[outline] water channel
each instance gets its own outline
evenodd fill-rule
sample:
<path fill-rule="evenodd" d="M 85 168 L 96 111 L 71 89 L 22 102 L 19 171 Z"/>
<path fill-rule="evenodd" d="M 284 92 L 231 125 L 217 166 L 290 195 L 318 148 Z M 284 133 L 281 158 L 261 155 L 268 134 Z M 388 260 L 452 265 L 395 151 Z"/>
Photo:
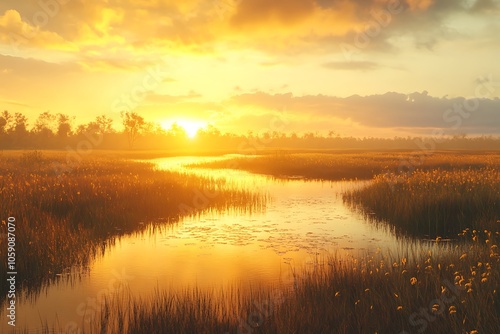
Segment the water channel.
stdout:
<path fill-rule="evenodd" d="M 315 266 L 332 254 L 337 257 L 349 257 L 374 252 L 378 249 L 397 248 L 400 241 L 387 229 L 376 227 L 361 214 L 344 205 L 341 194 L 345 190 L 366 185 L 366 181 L 347 182 L 325 182 L 296 179 L 285 180 L 234 170 L 214 170 L 186 168 L 187 164 L 229 157 L 188 157 L 166 158 L 152 160 L 160 169 L 192 173 L 205 176 L 226 178 L 228 185 L 240 187 L 265 194 L 270 198 L 265 209 L 249 212 L 230 210 L 226 212 L 207 212 L 197 216 L 184 218 L 173 224 L 146 228 L 143 232 L 123 236 L 90 264 L 88 270 L 80 274 L 78 279 L 64 279 L 64 273 L 60 274 L 61 278 L 50 285 L 34 300 L 22 301 L 17 307 L 17 328 L 28 328 L 30 333 L 35 333 L 45 324 L 58 324 L 62 328 L 81 324 L 97 312 L 99 303 L 106 294 L 114 293 L 123 283 L 133 296 L 152 296 L 154 289 L 180 291 L 195 287 L 202 289 L 217 289 L 236 285 L 240 287 L 293 284 L 293 271 Z M 6 333 L 11 330 L 3 320 L 0 326 L 1 332 Z M 5 309 L 1 317 L 5 320 Z"/>

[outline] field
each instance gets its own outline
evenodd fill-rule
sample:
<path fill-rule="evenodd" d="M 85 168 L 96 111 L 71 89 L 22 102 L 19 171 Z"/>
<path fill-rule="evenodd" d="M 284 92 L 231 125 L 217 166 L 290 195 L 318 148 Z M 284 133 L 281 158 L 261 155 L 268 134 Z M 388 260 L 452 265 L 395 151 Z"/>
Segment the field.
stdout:
<path fill-rule="evenodd" d="M 373 180 L 369 187 L 343 194 L 346 202 L 373 218 L 374 223 L 382 221 L 389 222 L 399 233 L 431 237 L 454 237 L 465 228 L 498 230 L 498 220 L 500 216 L 500 154 L 493 152 L 443 151 L 432 154 L 409 152 L 373 152 L 345 153 L 339 152 L 331 154 L 322 153 L 278 154 L 253 157 L 241 157 L 223 161 L 193 165 L 199 168 L 231 168 L 269 175 L 278 178 L 304 178 L 314 180 L 331 180 L 360 179 Z"/>
<path fill-rule="evenodd" d="M 26 152 L 3 153 L 0 162 L 0 210 L 3 214 L 2 232 L 6 234 L 6 217 L 13 216 L 23 224 L 18 226 L 19 231 L 16 239 L 17 257 L 24 260 L 18 262 L 18 271 L 23 273 L 23 280 L 20 286 L 22 291 L 36 294 L 43 285 L 71 268 L 85 268 L 92 258 L 102 253 L 115 238 L 128 233 L 139 232 L 146 227 L 146 223 L 155 222 L 159 224 L 176 222 L 181 215 L 193 215 L 205 210 L 224 210 L 231 208 L 242 210 L 260 210 L 265 199 L 246 191 L 224 187 L 224 179 L 204 179 L 192 176 L 155 170 L 152 165 L 118 158 L 109 159 L 104 154 L 84 158 L 78 163 L 67 163 L 63 152 Z M 0 240 L 0 255 L 6 259 L 6 237 Z M 6 262 L 2 260 L 0 270 L 0 280 L 6 281 Z M 0 301 L 6 297 L 7 285 L 2 285 Z M 199 200 L 205 194 L 211 201 Z"/>
<path fill-rule="evenodd" d="M 401 152 L 397 151 L 375 152 L 369 152 L 363 151 L 346 153 L 342 151 L 327 153 L 289 153 L 280 151 L 273 154 L 269 154 L 253 157 L 239 157 L 224 161 L 220 161 L 195 165 L 192 167 L 209 168 L 226 168 L 246 170 L 250 172 L 270 175 L 280 178 L 301 177 L 316 180 L 370 179 L 376 175 L 390 173 L 403 173 L 412 172 L 418 169 L 431 170 L 439 168 L 447 170 L 468 168 L 495 167 L 500 167 L 500 154 L 493 152 L 447 151 L 437 151 L 432 153 L 420 152 Z"/>
<path fill-rule="evenodd" d="M 234 168 L 286 178 L 293 177 L 327 180 L 354 179 L 374 179 L 366 187 L 344 193 L 344 201 L 371 217 L 372 223 L 391 227 L 407 243 L 395 253 L 379 252 L 344 261 L 333 255 L 318 260 L 314 270 L 294 269 L 295 284 L 247 289 L 237 286 L 208 293 L 191 288 L 181 294 L 160 290 L 140 298 L 130 296 L 126 291 L 106 298 L 99 316 L 86 330 L 92 333 L 163 333 L 167 331 L 177 333 L 500 333 L 500 299 L 498 289 L 500 281 L 500 229 L 500 156 L 496 153 L 442 152 L 416 159 L 410 152 L 359 153 L 272 155 L 234 159 L 196 166 L 210 168 Z M 63 158 L 56 153 L 29 152 L 3 155 L 0 164 L 1 211 L 27 223 L 19 235 L 19 258 L 27 259 L 18 270 L 28 273 L 21 287 L 26 292 L 36 292 L 66 268 L 88 265 L 92 258 L 106 252 L 106 245 L 122 235 L 141 231 L 146 223 L 169 224 L 188 214 L 195 215 L 204 210 L 261 210 L 266 204 L 266 198 L 245 190 L 228 188 L 223 180 L 198 177 L 155 170 L 151 164 L 133 162 L 124 158 L 89 157 L 61 173 L 54 172 L 54 163 L 64 165 Z M 196 192 L 216 194 L 203 208 L 192 204 Z M 43 333 L 57 333 L 60 329 L 57 324 L 45 324 Z M 422 238 L 435 239 L 426 246 L 417 241 Z M 2 257 L 6 245 L 0 244 Z M 3 267 L 1 280 L 6 280 Z"/>
<path fill-rule="evenodd" d="M 500 174 L 498 168 L 490 167 L 449 170 L 437 169 L 426 171 L 417 171 L 408 176 L 404 176 L 392 174 L 382 174 L 375 177 L 372 184 L 368 187 L 344 194 L 344 198 L 347 202 L 378 219 L 389 222 L 401 233 L 410 233 L 416 236 L 447 237 L 454 237 L 465 228 L 474 228 L 478 230 L 498 230 L 500 224 L 497 220 L 500 216 Z"/>
<path fill-rule="evenodd" d="M 488 233 L 485 240 L 478 241 L 473 232 L 466 230 L 465 237 L 472 242 L 452 248 L 447 242 L 440 244 L 434 253 L 411 242 L 397 254 L 378 254 L 355 259 L 346 263 L 333 257 L 322 260 L 313 272 L 297 273 L 295 287 L 277 286 L 272 289 L 257 288 L 248 295 L 236 287 L 224 292 L 217 290 L 210 294 L 191 289 L 180 295 L 164 291 L 158 291 L 144 299 L 134 299 L 125 292 L 105 300 L 101 315 L 87 332 L 94 333 L 164 333 L 165 328 L 177 333 L 393 333 L 497 333 L 499 328 L 500 298 L 497 290 L 500 282 L 498 235 Z M 57 329 L 47 327 L 44 333 L 56 333 Z"/>

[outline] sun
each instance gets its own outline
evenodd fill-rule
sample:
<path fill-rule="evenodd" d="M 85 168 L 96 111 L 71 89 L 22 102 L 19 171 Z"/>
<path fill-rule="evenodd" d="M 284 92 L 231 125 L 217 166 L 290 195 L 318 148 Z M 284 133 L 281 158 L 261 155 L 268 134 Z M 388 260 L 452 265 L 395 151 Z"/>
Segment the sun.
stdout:
<path fill-rule="evenodd" d="M 179 121 L 178 124 L 184 128 L 189 138 L 191 138 L 191 139 L 195 137 L 199 129 L 203 128 L 204 126 L 205 125 L 200 122 L 188 121 Z"/>
<path fill-rule="evenodd" d="M 177 120 L 174 122 L 162 122 L 162 126 L 166 129 L 170 128 L 171 127 L 173 123 L 175 123 L 180 126 L 185 130 L 187 136 L 191 139 L 195 138 L 199 130 L 203 128 L 207 125 L 206 122 L 201 121 L 187 120 Z"/>

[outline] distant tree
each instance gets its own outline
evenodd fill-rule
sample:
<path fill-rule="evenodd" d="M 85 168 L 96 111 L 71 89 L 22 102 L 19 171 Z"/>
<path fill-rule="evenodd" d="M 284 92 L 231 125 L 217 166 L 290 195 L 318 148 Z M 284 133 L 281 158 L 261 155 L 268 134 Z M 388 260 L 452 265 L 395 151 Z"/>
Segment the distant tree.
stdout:
<path fill-rule="evenodd" d="M 220 137 L 221 135 L 221 131 L 211 124 L 208 124 L 204 129 L 200 129 L 199 132 L 200 136 L 213 137 Z"/>
<path fill-rule="evenodd" d="M 98 130 L 100 134 L 106 134 L 114 132 L 112 126 L 113 120 L 105 115 L 100 115 L 102 116 L 97 116 L 95 122 L 97 126 Z"/>
<path fill-rule="evenodd" d="M 169 130 L 167 132 L 171 135 L 178 138 L 186 138 L 187 136 L 186 130 L 181 126 L 175 122 L 171 125 L 171 126 Z"/>
<path fill-rule="evenodd" d="M 22 114 L 17 112 L 14 116 L 14 124 L 11 130 L 18 135 L 23 135 L 27 134 L 28 130 L 27 131 L 28 125 L 28 121 L 27 117 Z"/>
<path fill-rule="evenodd" d="M 76 129 L 75 132 L 76 135 L 82 135 L 86 132 L 87 126 L 83 124 L 79 124 Z"/>
<path fill-rule="evenodd" d="M 5 128 L 7 124 L 7 122 L 1 115 L 0 117 L 0 133 L 6 132 L 6 129 Z"/>
<path fill-rule="evenodd" d="M 51 114 L 51 113 L 47 111 L 45 112 L 40 114 L 36 120 L 33 128 L 33 132 L 42 138 L 48 138 L 54 135 L 53 128 L 54 130 L 54 124 L 56 120 L 56 115 Z"/>
<path fill-rule="evenodd" d="M 11 142 L 14 146 L 21 147 L 27 144 L 29 140 L 28 123 L 28 118 L 21 113 L 16 112 L 13 117 L 12 125 L 9 130 L 9 135 L 12 141 Z"/>
<path fill-rule="evenodd" d="M 309 132 L 305 133 L 302 137 L 303 139 L 310 140 L 315 138 L 316 137 L 315 133 L 311 132 Z"/>
<path fill-rule="evenodd" d="M 113 120 L 105 115 L 96 116 L 95 120 L 88 123 L 84 125 L 79 125 L 76 130 L 76 134 L 80 136 L 84 134 L 99 137 L 101 137 L 106 134 L 110 134 L 114 132 L 112 126 Z"/>
<path fill-rule="evenodd" d="M 152 128 L 150 131 L 154 134 L 160 136 L 165 136 L 167 133 L 166 129 L 159 123 L 157 122 L 153 123 L 151 123 L 152 127 Z"/>
<path fill-rule="evenodd" d="M 124 132 L 126 133 L 128 140 L 129 148 L 132 148 L 136 140 L 138 135 L 142 132 L 145 126 L 145 119 L 134 112 L 122 112 L 121 115 L 124 128 Z"/>
<path fill-rule="evenodd" d="M 162 124 L 160 124 L 156 122 L 145 122 L 144 127 L 143 125 L 142 133 L 145 135 L 149 135 L 151 136 L 164 134 L 165 132 L 161 125 Z"/>
<path fill-rule="evenodd" d="M 6 126 L 7 128 L 7 120 L 2 116 L 0 116 L 0 135 L 5 134 L 7 131 Z"/>
<path fill-rule="evenodd" d="M 13 126 L 13 116 L 6 110 L 2 112 L 2 113 L 0 116 L 0 134 L 5 134 L 12 130 Z"/>
<path fill-rule="evenodd" d="M 57 124 L 58 122 L 57 129 L 57 133 L 58 137 L 66 138 L 70 136 L 72 131 L 71 121 L 74 119 L 67 115 L 59 113 L 57 116 Z"/>

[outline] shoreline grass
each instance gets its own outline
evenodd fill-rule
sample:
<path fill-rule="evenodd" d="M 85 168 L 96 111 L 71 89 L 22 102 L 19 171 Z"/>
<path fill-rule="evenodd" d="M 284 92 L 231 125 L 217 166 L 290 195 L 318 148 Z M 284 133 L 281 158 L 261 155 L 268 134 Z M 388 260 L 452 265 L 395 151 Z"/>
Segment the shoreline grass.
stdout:
<path fill-rule="evenodd" d="M 279 178 L 301 177 L 314 180 L 370 179 L 379 174 L 401 172 L 408 172 L 408 165 L 419 169 L 430 170 L 439 168 L 448 170 L 469 168 L 500 167 L 500 152 L 442 151 L 426 154 L 420 151 L 418 156 L 415 152 L 401 151 L 383 152 L 351 152 L 345 153 L 341 152 L 329 153 L 292 153 L 268 154 L 255 157 L 241 157 L 225 160 L 191 165 L 191 167 L 202 168 L 221 168 L 238 169 L 260 174 L 270 175 Z"/>
<path fill-rule="evenodd" d="M 163 222 L 176 221 L 182 216 L 198 214 L 203 211 L 210 210 L 224 211 L 232 207 L 242 210 L 261 210 L 265 204 L 265 198 L 248 190 L 227 188 L 223 179 L 203 178 L 191 175 L 158 170 L 151 164 L 133 162 L 128 160 L 93 157 L 84 158 L 80 163 L 72 165 L 63 173 L 56 173 L 53 164 L 66 164 L 59 154 L 29 152 L 18 155 L 1 156 L 0 165 L 0 210 L 4 215 L 5 219 L 0 226 L 2 233 L 6 233 L 6 219 L 12 215 L 16 220 L 16 243 L 17 269 L 20 280 L 17 290 L 35 294 L 56 275 L 73 267 L 85 267 L 91 258 L 104 251 L 108 241 L 125 234 L 144 229 L 148 223 L 160 218 Z M 0 257 L 6 258 L 7 238 L 0 238 Z M 0 279 L 6 282 L 7 262 L 0 261 Z M 7 289 L 6 284 L 2 284 L 0 302 L 5 300 Z"/>
<path fill-rule="evenodd" d="M 500 260 L 498 223 L 490 230 L 463 229 L 458 243 L 439 243 L 440 250 L 413 247 L 411 242 L 396 255 L 381 252 L 348 260 L 332 257 L 314 271 L 297 274 L 296 287 L 280 286 L 282 296 L 277 300 L 269 288 L 260 288 L 247 295 L 239 285 L 221 294 L 204 293 L 194 288 L 179 294 L 158 290 L 146 299 L 123 294 L 107 297 L 98 317 L 84 333 L 276 333 L 432 333 L 500 333 L 500 301 L 498 289 L 500 281 Z M 71 257 L 63 252 L 77 256 L 95 240 L 110 240 L 128 231 L 140 230 L 137 224 L 146 217 L 166 217 L 183 201 L 192 201 L 193 189 L 217 190 L 222 196 L 205 209 L 222 209 L 235 205 L 244 208 L 262 205 L 261 199 L 254 194 L 226 189 L 219 180 L 209 180 L 152 170 L 149 165 L 93 158 L 84 161 L 61 179 L 47 172 L 45 163 L 36 156 L 25 155 L 20 160 L 2 161 L 0 187 L 4 195 L 18 190 L 22 198 L 8 197 L 1 209 L 15 216 L 13 208 L 26 210 L 16 219 L 26 222 L 27 236 L 22 247 L 29 248 L 30 236 L 37 242 L 32 247 L 42 254 L 22 254 L 35 264 L 48 256 L 53 262 L 40 262 L 36 268 L 39 279 L 26 285 L 31 289 L 47 279 L 46 271 L 52 268 L 62 269 L 69 263 L 88 263 L 88 258 Z M 405 218 L 400 213 L 408 212 L 407 223 L 396 222 L 411 229 L 412 216 L 453 219 L 455 213 L 466 225 L 458 224 L 446 232 L 477 222 L 489 222 L 498 215 L 498 155 L 478 154 L 455 155 L 444 153 L 428 157 L 422 169 L 404 177 L 400 175 L 381 174 L 367 187 L 350 194 L 352 203 L 367 211 L 376 213 L 378 219 Z M 407 153 L 367 153 L 354 156 L 346 155 L 325 156 L 321 155 L 244 158 L 208 165 L 212 168 L 232 166 L 242 169 L 250 168 L 246 163 L 253 158 L 257 169 L 266 167 L 278 176 L 285 170 L 294 172 L 310 169 L 310 179 L 318 176 L 336 178 L 344 171 L 348 176 L 359 172 L 351 167 L 360 163 L 369 179 L 373 173 L 387 172 L 399 166 L 401 159 L 408 159 Z M 61 328 L 44 323 L 41 333 L 58 333 Z M 418 234 L 427 233 L 428 224 L 417 227 Z M 167 206 L 163 200 L 170 193 L 175 193 Z M 370 206 L 370 197 L 374 203 L 385 202 L 378 208 Z M 20 172 L 13 169 L 19 163 L 26 166 Z M 97 253 L 101 246 L 97 244 L 91 248 Z M 96 208 L 90 216 L 85 208 Z M 45 242 L 52 246 L 42 250 Z M 391 184 L 396 190 L 389 195 Z M 16 333 L 29 332 L 19 329 Z"/>
<path fill-rule="evenodd" d="M 298 275 L 295 286 L 283 286 L 263 287 L 246 291 L 237 286 L 222 292 L 205 292 L 192 288 L 180 293 L 156 290 L 148 297 L 132 297 L 126 292 L 105 298 L 102 303 L 100 311 L 87 328 L 82 324 L 83 333 L 128 333 L 132 334 L 153 333 L 260 333 L 264 334 L 315 333 L 498 333 L 500 329 L 500 298 L 498 288 L 500 281 L 500 255 L 498 245 L 499 233 L 488 233 L 486 239 L 478 240 L 473 231 L 466 231 L 469 243 L 452 246 L 447 243 L 438 244 L 431 249 L 414 243 L 398 254 L 383 252 L 347 260 L 341 260 L 332 255 L 312 270 Z M 61 328 L 45 326 L 43 333 L 57 333 Z"/>
<path fill-rule="evenodd" d="M 366 187 L 346 192 L 343 196 L 344 201 L 365 213 L 372 214 L 366 217 L 387 222 L 396 228 L 396 232 L 407 233 L 417 236 L 427 235 L 433 238 L 437 236 L 444 237 L 452 236 L 466 228 L 481 230 L 487 229 L 494 232 L 499 231 L 500 225 L 500 173 L 497 168 L 486 167 L 478 169 L 450 170 L 437 169 L 430 171 L 417 171 L 407 176 L 388 174 L 377 175 L 371 184 Z"/>

